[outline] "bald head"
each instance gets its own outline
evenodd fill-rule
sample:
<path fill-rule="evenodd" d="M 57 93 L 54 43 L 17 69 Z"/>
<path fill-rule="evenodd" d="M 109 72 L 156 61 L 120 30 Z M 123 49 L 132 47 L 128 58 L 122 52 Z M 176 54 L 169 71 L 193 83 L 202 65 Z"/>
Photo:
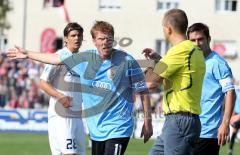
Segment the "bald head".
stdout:
<path fill-rule="evenodd" d="M 186 34 L 186 32 L 188 25 L 188 20 L 186 14 L 183 10 L 177 9 L 172 9 L 168 11 L 167 11 L 164 16 L 163 23 L 164 26 L 171 26 L 174 30 L 176 32 L 182 34 Z"/>

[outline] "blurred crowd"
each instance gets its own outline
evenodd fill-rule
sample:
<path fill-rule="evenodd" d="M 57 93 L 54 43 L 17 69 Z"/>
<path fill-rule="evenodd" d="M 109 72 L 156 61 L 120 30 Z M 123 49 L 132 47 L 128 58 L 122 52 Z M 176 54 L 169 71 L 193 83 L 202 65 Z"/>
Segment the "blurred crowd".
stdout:
<path fill-rule="evenodd" d="M 47 107 L 48 103 L 48 96 L 43 93 L 38 86 L 40 74 L 42 72 L 44 65 L 31 60 L 19 61 L 11 60 L 7 59 L 5 55 L 4 54 L 0 54 L 0 107 L 13 108 L 40 108 Z"/>
<path fill-rule="evenodd" d="M 162 102 L 163 92 L 159 92 L 161 93 L 154 93 L 150 94 L 151 108 L 152 113 L 154 113 L 160 116 L 163 115 L 162 106 Z M 136 95 L 135 98 L 134 106 L 135 108 L 136 113 L 140 113 L 144 110 L 143 109 L 142 103 L 140 95 Z"/>

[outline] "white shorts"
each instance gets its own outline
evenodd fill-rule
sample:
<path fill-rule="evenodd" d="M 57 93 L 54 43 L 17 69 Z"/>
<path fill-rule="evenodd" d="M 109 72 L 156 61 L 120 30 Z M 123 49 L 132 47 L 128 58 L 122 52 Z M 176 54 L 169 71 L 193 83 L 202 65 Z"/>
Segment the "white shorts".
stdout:
<path fill-rule="evenodd" d="M 81 118 L 64 118 L 59 116 L 55 116 L 48 119 L 48 129 L 49 141 L 52 154 L 53 155 L 72 154 L 85 155 L 85 135 L 84 130 L 83 123 Z"/>

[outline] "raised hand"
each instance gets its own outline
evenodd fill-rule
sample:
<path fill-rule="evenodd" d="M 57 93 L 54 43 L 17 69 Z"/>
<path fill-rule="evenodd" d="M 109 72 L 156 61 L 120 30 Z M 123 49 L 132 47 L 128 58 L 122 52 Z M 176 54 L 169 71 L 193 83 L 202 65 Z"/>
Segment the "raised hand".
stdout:
<path fill-rule="evenodd" d="M 7 50 L 7 54 L 6 52 L 8 58 L 13 59 L 24 59 L 28 58 L 27 51 L 24 49 L 17 46 L 14 46 L 14 48 L 11 48 Z"/>
<path fill-rule="evenodd" d="M 145 48 L 142 53 L 143 55 L 144 53 L 144 55 L 147 59 L 151 59 L 157 61 L 159 61 L 161 58 L 161 56 L 156 52 L 152 49 L 150 48 Z"/>

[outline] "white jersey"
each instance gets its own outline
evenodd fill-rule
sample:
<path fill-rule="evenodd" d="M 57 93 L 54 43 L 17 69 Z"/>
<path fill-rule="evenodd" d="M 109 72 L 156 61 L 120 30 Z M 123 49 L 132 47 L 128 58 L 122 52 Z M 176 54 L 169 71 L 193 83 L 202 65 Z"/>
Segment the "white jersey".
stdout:
<path fill-rule="evenodd" d="M 46 81 L 58 91 L 64 94 L 64 95 L 72 97 L 72 107 L 69 108 L 73 111 L 80 111 L 82 106 L 82 97 L 80 83 L 80 77 L 69 69 L 64 65 L 48 65 L 50 64 L 46 65 L 40 78 L 42 80 Z M 50 97 L 48 112 L 48 116 L 49 118 L 57 115 L 55 109 L 55 105 L 57 102 L 56 98 L 52 97 Z M 72 53 L 66 48 L 64 48 L 56 52 L 59 54 L 72 55 Z"/>

